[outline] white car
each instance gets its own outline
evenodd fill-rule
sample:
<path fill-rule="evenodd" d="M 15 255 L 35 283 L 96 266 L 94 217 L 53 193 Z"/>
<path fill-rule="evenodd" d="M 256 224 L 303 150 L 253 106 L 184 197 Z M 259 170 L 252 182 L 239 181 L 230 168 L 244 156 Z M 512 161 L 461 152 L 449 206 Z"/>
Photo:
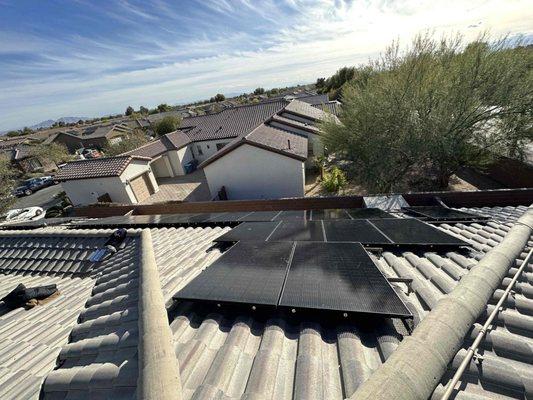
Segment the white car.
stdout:
<path fill-rule="evenodd" d="M 5 219 L 5 222 L 10 223 L 29 221 L 32 221 L 42 219 L 45 217 L 45 212 L 43 208 L 39 207 L 27 207 L 29 208 L 14 209 L 10 210 L 4 215 Z"/>

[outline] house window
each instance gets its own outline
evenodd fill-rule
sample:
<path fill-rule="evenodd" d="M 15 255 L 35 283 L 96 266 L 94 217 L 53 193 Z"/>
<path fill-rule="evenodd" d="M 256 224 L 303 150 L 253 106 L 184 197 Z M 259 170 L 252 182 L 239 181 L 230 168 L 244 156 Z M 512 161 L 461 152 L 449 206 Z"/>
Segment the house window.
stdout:
<path fill-rule="evenodd" d="M 227 143 L 217 143 L 216 146 L 217 151 L 221 150 L 224 146 L 226 146 Z"/>
<path fill-rule="evenodd" d="M 201 156 L 203 155 L 203 153 L 202 149 L 200 145 L 197 145 L 197 147 L 198 155 Z"/>

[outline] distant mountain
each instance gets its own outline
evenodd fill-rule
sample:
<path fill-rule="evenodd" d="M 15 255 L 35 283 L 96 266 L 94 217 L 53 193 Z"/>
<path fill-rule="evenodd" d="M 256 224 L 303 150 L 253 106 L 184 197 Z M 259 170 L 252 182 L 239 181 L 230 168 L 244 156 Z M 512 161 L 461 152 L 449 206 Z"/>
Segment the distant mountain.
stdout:
<path fill-rule="evenodd" d="M 56 120 L 54 120 L 50 119 L 31 126 L 29 128 L 36 130 L 50 127 L 56 122 L 63 122 L 66 124 L 78 122 L 80 120 L 85 120 L 91 119 L 87 117 L 63 117 Z"/>

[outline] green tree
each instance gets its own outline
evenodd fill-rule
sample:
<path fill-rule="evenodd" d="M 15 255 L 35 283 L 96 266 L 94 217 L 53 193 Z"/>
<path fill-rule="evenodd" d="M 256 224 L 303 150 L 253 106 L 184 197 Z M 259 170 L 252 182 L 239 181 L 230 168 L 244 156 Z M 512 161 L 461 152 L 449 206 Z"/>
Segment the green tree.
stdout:
<path fill-rule="evenodd" d="M 10 208 L 14 201 L 14 199 L 11 195 L 15 185 L 15 180 L 16 172 L 12 167 L 9 159 L 5 155 L 0 155 L 0 214 L 2 214 Z"/>
<path fill-rule="evenodd" d="M 155 131 L 157 135 L 161 136 L 174 131 L 177 130 L 180 125 L 181 121 L 182 120 L 178 117 L 174 116 L 167 116 L 157 123 L 156 126 Z"/>
<path fill-rule="evenodd" d="M 104 148 L 104 152 L 106 156 L 114 156 L 128 152 L 137 148 L 148 142 L 146 135 L 140 130 L 135 130 L 135 131 L 126 137 L 125 137 L 119 142 L 113 145 L 109 144 Z"/>
<path fill-rule="evenodd" d="M 325 78 L 321 77 L 323 78 L 317 78 L 317 80 L 315 85 L 317 89 L 320 89 L 324 87 L 325 85 Z"/>
<path fill-rule="evenodd" d="M 140 107 L 139 111 L 141 115 L 148 115 L 149 113 L 149 109 L 143 106 L 140 106 Z"/>
<path fill-rule="evenodd" d="M 213 99 L 215 103 L 216 102 L 220 102 L 225 100 L 225 96 L 224 95 L 219 93 L 220 94 L 216 94 Z"/>
<path fill-rule="evenodd" d="M 8 132 L 7 132 L 5 136 L 10 137 L 15 137 L 20 136 L 22 135 L 21 131 L 17 130 L 13 130 Z"/>
<path fill-rule="evenodd" d="M 265 93 L 265 89 L 261 87 L 259 87 L 255 89 L 253 93 L 256 95 L 260 95 Z"/>
<path fill-rule="evenodd" d="M 342 90 L 343 110 L 340 118 L 341 124 L 325 123 L 323 140 L 328 149 L 352 162 L 360 180 L 369 190 L 386 191 L 427 188 L 446 188 L 451 175 L 463 166 L 484 167 L 494 154 L 522 155 L 527 142 L 532 140 L 533 86 L 533 52 L 524 48 L 510 48 L 507 38 L 488 44 L 488 38 L 482 37 L 465 46 L 460 37 L 436 40 L 427 35 L 417 37 L 407 51 L 400 53 L 398 43 L 394 43 L 379 59 L 370 65 L 371 71 L 362 79 L 352 79 Z"/>
<path fill-rule="evenodd" d="M 64 145 L 57 143 L 52 143 L 48 144 L 40 144 L 33 146 L 31 146 L 29 154 L 34 157 L 38 158 L 42 163 L 54 163 L 57 165 L 73 160 L 73 156 L 69 154 L 67 149 Z"/>
<path fill-rule="evenodd" d="M 128 106 L 125 112 L 126 117 L 127 116 L 131 116 L 129 115 L 133 114 L 134 110 L 132 106 Z"/>
<path fill-rule="evenodd" d="M 159 113 L 170 111 L 172 110 L 172 107 L 166 104 L 167 103 L 162 103 L 157 106 L 157 109 Z"/>

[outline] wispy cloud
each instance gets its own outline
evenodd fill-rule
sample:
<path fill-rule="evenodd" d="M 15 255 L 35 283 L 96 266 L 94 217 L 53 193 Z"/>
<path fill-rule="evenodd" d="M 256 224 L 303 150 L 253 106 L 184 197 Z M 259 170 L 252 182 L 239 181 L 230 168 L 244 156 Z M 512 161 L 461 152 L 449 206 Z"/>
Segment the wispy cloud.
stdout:
<path fill-rule="evenodd" d="M 217 92 L 243 92 L 258 86 L 271 87 L 313 81 L 319 76 L 328 76 L 341 66 L 361 63 L 376 55 L 392 40 L 398 38 L 405 44 L 418 32 L 429 29 L 437 34 L 461 32 L 469 39 L 488 28 L 492 34 L 533 35 L 533 12 L 527 0 L 475 0 L 471 1 L 439 0 L 422 4 L 415 0 L 398 1 L 304 0 L 214 0 L 167 2 L 161 0 L 92 2 L 87 0 L 44 2 L 30 8 L 14 0 L 0 5 L 0 130 L 32 124 L 44 119 L 70 115 L 99 115 L 121 112 L 128 104 L 152 106 L 162 102 L 173 104 L 208 97 Z"/>

